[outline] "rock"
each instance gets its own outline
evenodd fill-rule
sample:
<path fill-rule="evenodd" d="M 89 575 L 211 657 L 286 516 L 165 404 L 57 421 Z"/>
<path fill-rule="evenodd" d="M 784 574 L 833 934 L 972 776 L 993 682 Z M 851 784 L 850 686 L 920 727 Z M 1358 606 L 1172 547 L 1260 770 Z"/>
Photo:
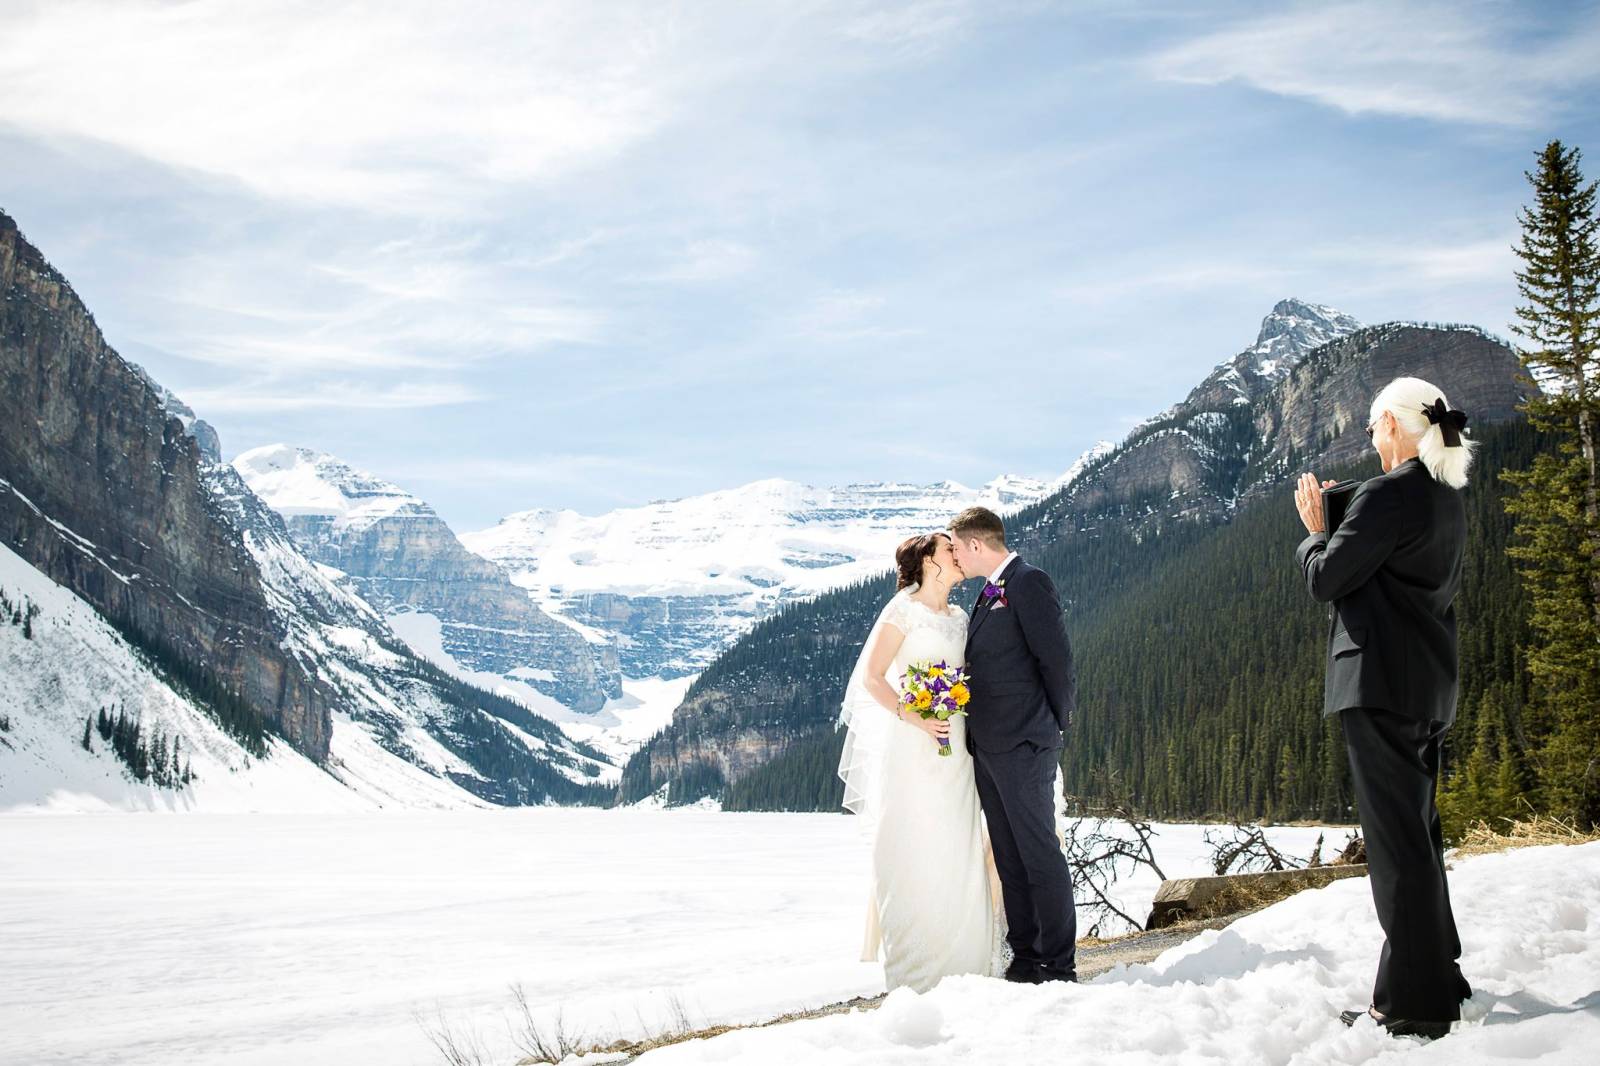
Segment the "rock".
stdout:
<path fill-rule="evenodd" d="M 468 670 L 519 679 L 579 712 L 593 713 L 622 693 L 618 651 L 613 641 L 593 638 L 545 612 L 494 563 L 467 550 L 430 505 L 396 486 L 352 467 L 331 455 L 273 444 L 240 454 L 232 464 L 249 485 L 280 513 L 297 546 L 310 558 L 343 572 L 365 600 L 387 616 L 418 610 L 439 618 L 442 649 Z"/>
<path fill-rule="evenodd" d="M 1366 865 L 1330 865 L 1303 869 L 1165 880 L 1157 890 L 1145 928 L 1155 930 L 1183 921 L 1210 918 L 1258 906 L 1309 888 L 1315 888 L 1346 878 L 1367 876 Z"/>
<path fill-rule="evenodd" d="M 1399 376 L 1418 376 L 1433 382 L 1478 425 L 1510 419 L 1533 385 L 1523 374 L 1514 351 L 1476 327 L 1393 323 L 1349 332 L 1305 353 L 1284 341 L 1298 334 L 1280 333 L 1262 344 L 1274 351 L 1266 374 L 1254 347 L 1219 368 L 1183 402 L 1135 429 L 1121 445 L 1091 463 L 1051 508 L 1067 530 L 1086 517 L 1115 517 L 1153 526 L 1174 518 L 1225 521 L 1239 503 L 1267 491 L 1279 491 L 1285 478 L 1311 467 L 1329 468 L 1372 457 L 1374 476 L 1380 471 L 1364 431 L 1372 399 L 1385 384 Z"/>
<path fill-rule="evenodd" d="M 0 538 L 29 563 L 82 597 L 142 646 L 214 679 L 303 753 L 321 762 L 329 752 L 331 691 L 280 646 L 286 631 L 266 603 L 260 572 L 236 531 L 219 514 L 201 476 L 202 448 L 180 419 L 168 414 L 161 391 L 106 343 L 95 322 L 71 287 L 22 236 L 12 218 L 0 215 Z"/>

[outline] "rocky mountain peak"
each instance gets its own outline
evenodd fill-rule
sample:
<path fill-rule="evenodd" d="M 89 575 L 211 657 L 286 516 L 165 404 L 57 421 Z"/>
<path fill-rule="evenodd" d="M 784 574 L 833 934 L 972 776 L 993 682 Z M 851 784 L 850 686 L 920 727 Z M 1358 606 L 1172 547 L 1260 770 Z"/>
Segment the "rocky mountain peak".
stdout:
<path fill-rule="evenodd" d="M 281 515 L 327 515 L 342 525 L 362 525 L 398 515 L 433 515 L 432 507 L 406 491 L 326 453 L 279 443 L 248 450 L 235 458 L 232 464 L 250 487 Z"/>
<path fill-rule="evenodd" d="M 195 439 L 202 455 L 207 462 L 214 464 L 222 462 L 220 439 L 215 429 L 208 422 L 199 418 L 194 410 L 173 392 L 158 382 L 140 365 L 129 363 L 130 368 L 141 378 L 159 398 L 163 408 L 167 414 L 180 420 L 186 433 Z"/>
<path fill-rule="evenodd" d="M 1278 377 L 1311 350 L 1360 329 L 1362 324 L 1354 318 L 1329 306 L 1312 304 L 1293 298 L 1287 298 L 1278 302 L 1262 322 L 1255 345 L 1242 354 L 1254 357 L 1252 369 L 1264 377 Z"/>

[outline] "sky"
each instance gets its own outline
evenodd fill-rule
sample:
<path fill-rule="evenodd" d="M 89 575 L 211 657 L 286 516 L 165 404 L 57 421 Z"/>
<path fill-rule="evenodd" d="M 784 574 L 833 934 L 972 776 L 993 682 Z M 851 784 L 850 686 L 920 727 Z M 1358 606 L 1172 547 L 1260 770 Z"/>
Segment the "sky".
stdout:
<path fill-rule="evenodd" d="M 594 513 L 777 477 L 821 485 L 887 480 L 981 484 L 1002 473 L 1055 478 L 1084 450 L 1177 401 L 1214 366 L 1252 343 L 1262 317 L 1284 296 L 1332 305 L 1362 320 L 1468 321 L 1505 335 L 1514 316 L 1517 219 L 1534 153 L 1553 137 L 1591 150 L 1587 174 L 1600 177 L 1600 3 L 1354 2 L 1239 4 L 926 0 L 762 2 L 377 2 L 0 0 L 0 205 L 73 283 L 114 347 L 184 398 L 221 432 L 225 456 L 277 441 L 326 451 L 423 496 L 460 532 L 533 507 Z"/>

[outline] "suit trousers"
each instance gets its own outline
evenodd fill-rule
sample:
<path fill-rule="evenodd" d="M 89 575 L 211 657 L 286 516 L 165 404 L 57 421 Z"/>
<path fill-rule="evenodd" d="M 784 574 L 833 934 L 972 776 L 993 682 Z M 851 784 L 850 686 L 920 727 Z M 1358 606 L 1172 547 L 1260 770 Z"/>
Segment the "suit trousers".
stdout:
<path fill-rule="evenodd" d="M 1472 992 L 1458 965 L 1461 947 L 1448 893 L 1440 819 L 1434 798 L 1442 741 L 1449 726 L 1378 709 L 1352 708 L 1340 712 L 1369 865 L 1369 880 L 1378 919 L 1386 938 L 1380 956 L 1371 1005 L 1384 1016 L 1415 1021 L 1454 1021 L 1460 1018 L 1460 1002 Z"/>
<path fill-rule="evenodd" d="M 1007 940 L 1016 958 L 1044 967 L 1053 976 L 1075 976 L 1076 917 L 1070 871 L 1056 830 L 1054 789 L 1060 750 L 1024 742 L 1007 752 L 974 752 L 977 791 L 989 831 L 1008 924 Z"/>

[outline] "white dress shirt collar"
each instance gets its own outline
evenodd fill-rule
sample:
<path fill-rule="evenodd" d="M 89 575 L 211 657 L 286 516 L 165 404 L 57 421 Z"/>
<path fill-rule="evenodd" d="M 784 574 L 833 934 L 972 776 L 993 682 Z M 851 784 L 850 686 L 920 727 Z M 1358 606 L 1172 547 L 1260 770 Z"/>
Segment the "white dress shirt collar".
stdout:
<path fill-rule="evenodd" d="M 998 584 L 1001 575 L 1009 564 L 1018 557 L 1018 553 L 1014 551 L 1010 551 L 989 576 L 988 581 L 992 584 Z"/>

